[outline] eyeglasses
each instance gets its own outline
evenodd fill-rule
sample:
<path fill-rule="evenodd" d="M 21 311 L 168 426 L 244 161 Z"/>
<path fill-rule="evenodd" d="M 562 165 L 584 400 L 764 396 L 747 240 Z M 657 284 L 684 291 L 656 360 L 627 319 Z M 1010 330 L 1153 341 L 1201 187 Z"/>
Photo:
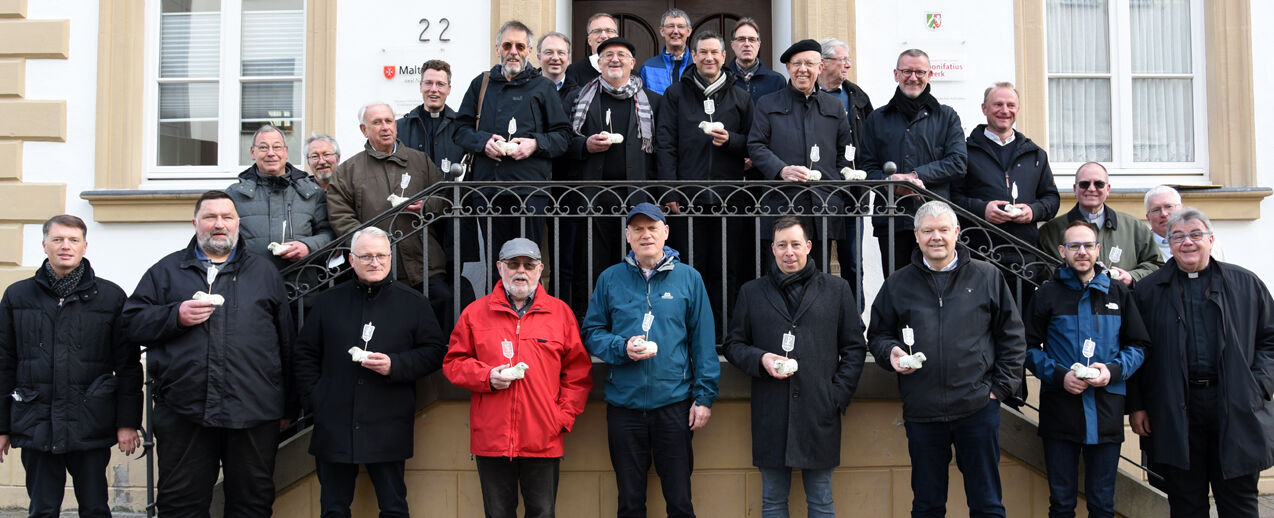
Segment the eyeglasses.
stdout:
<path fill-rule="evenodd" d="M 807 61 L 793 61 L 788 64 L 796 68 L 815 68 L 821 65 L 821 62 Z"/>
<path fill-rule="evenodd" d="M 754 44 L 759 43 L 760 39 L 757 37 L 734 37 L 733 41 L 741 43 L 750 43 Z"/>
<path fill-rule="evenodd" d="M 619 51 L 615 52 L 604 52 L 599 56 L 599 60 L 606 61 L 616 58 L 625 59 L 632 59 L 632 55 L 625 51 Z"/>
<path fill-rule="evenodd" d="M 317 153 L 312 153 L 306 156 L 310 160 L 319 160 L 320 158 L 327 159 L 332 159 L 338 156 L 335 152 L 325 152 L 321 154 Z"/>
<path fill-rule="evenodd" d="M 1090 242 L 1067 242 L 1062 244 L 1066 249 L 1072 252 L 1077 252 L 1082 249 L 1092 251 L 1096 250 L 1101 243 L 1097 241 L 1092 241 Z"/>
<path fill-rule="evenodd" d="M 369 265 L 373 263 L 379 263 L 383 264 L 388 262 L 390 260 L 391 256 L 387 254 L 365 254 L 363 255 L 354 255 L 362 264 Z"/>
<path fill-rule="evenodd" d="M 1177 244 L 1183 243 L 1187 237 L 1192 241 L 1197 243 L 1203 241 L 1205 237 L 1213 235 L 1213 232 L 1207 231 L 1196 230 L 1188 233 L 1180 232 L 1175 232 L 1168 235 L 1168 239 L 1170 243 Z"/>
<path fill-rule="evenodd" d="M 446 88 L 450 83 L 443 81 L 421 81 L 420 85 L 426 89 L 439 88 Z"/>
<path fill-rule="evenodd" d="M 1103 189 L 1107 186 L 1107 182 L 1100 180 L 1091 181 L 1085 180 L 1076 182 L 1076 186 L 1078 186 L 1081 190 L 1085 190 L 1089 189 L 1090 185 L 1099 190 Z"/>
<path fill-rule="evenodd" d="M 518 52 L 525 52 L 529 46 L 525 43 L 519 42 L 515 43 L 506 41 L 501 44 L 501 49 L 507 52 L 515 48 L 516 48 Z"/>
<path fill-rule="evenodd" d="M 528 261 L 504 260 L 506 261 L 502 261 L 509 270 L 514 271 L 523 270 L 530 271 L 538 268 L 541 264 L 541 262 L 532 260 Z"/>
<path fill-rule="evenodd" d="M 288 149 L 286 145 L 276 145 L 272 146 L 261 144 L 261 145 L 253 146 L 255 150 L 261 153 L 266 153 L 272 151 L 276 153 L 276 154 L 284 152 Z"/>
<path fill-rule="evenodd" d="M 589 35 L 605 34 L 610 35 L 608 34 L 613 34 L 617 35 L 618 33 L 617 29 L 607 28 L 598 28 L 587 31 Z"/>
<path fill-rule="evenodd" d="M 686 30 L 689 26 L 685 24 L 667 24 L 660 27 L 667 29 Z"/>
<path fill-rule="evenodd" d="M 834 61 L 839 62 L 843 64 L 851 64 L 852 62 L 851 58 L 847 57 L 843 57 L 839 58 L 822 58 L 826 61 Z"/>
<path fill-rule="evenodd" d="M 930 70 L 921 70 L 899 69 L 894 70 L 903 77 L 912 76 L 918 77 L 927 76 L 930 72 Z"/>
<path fill-rule="evenodd" d="M 1169 204 L 1167 205 L 1161 206 L 1150 209 L 1147 213 L 1148 215 L 1167 214 L 1174 209 L 1180 206 L 1179 204 Z"/>

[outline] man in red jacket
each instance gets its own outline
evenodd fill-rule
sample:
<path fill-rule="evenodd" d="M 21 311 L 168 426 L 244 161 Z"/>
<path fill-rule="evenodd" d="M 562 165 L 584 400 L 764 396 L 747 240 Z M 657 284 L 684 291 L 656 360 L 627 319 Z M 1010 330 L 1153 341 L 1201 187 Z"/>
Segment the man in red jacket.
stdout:
<path fill-rule="evenodd" d="M 540 289 L 539 280 L 544 268 L 538 246 L 526 238 L 514 238 L 501 247 L 497 268 L 501 278 L 489 294 L 465 308 L 452 334 L 443 367 L 446 377 L 455 385 L 473 391 L 470 414 L 471 452 L 476 458 L 486 516 L 514 518 L 516 514 L 519 486 L 527 517 L 554 517 L 560 460 L 563 454 L 563 438 L 583 411 L 592 385 L 590 358 L 580 339 L 579 329 L 573 313 L 565 303 Z"/>

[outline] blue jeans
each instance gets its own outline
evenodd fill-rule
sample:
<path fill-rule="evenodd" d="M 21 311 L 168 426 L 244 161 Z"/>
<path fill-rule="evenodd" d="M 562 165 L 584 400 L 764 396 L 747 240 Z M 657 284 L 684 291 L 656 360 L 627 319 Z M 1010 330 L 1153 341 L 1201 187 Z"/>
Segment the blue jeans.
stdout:
<path fill-rule="evenodd" d="M 954 445 L 957 465 L 963 476 L 970 517 L 1005 517 L 998 467 L 999 456 L 998 429 L 1000 422 L 999 401 L 988 399 L 988 404 L 981 410 L 971 415 L 949 422 L 905 422 L 912 467 L 911 482 L 913 493 L 912 518 L 945 516 L 949 480 L 948 471 Z"/>
<path fill-rule="evenodd" d="M 762 507 L 761 512 L 763 518 L 785 518 L 789 517 L 788 506 L 792 468 L 759 468 L 762 476 Z M 832 482 L 833 468 L 825 469 L 802 469 L 801 471 L 807 506 L 807 514 L 810 518 L 835 517 Z"/>
<path fill-rule="evenodd" d="M 1082 452 L 1085 464 L 1085 493 L 1089 515 L 1093 518 L 1111 518 L 1115 517 L 1114 502 L 1114 490 L 1120 451 L 1120 443 L 1087 444 L 1055 439 L 1043 439 L 1043 445 L 1050 492 L 1049 518 L 1074 518 L 1077 502 L 1079 458 Z"/>

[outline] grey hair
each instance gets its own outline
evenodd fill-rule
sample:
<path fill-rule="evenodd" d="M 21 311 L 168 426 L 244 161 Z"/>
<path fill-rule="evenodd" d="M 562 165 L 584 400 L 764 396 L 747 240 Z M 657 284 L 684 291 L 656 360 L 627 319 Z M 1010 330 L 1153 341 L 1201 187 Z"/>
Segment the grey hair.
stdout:
<path fill-rule="evenodd" d="M 534 32 L 526 25 L 522 22 L 517 20 L 511 20 L 503 23 L 498 30 L 496 34 L 495 43 L 497 46 L 501 43 L 504 33 L 509 29 L 521 30 L 526 33 L 528 45 L 535 40 Z"/>
<path fill-rule="evenodd" d="M 959 225 L 957 217 L 950 205 L 945 202 L 938 200 L 933 200 L 922 205 L 916 210 L 913 220 L 913 225 L 918 228 L 920 224 L 921 219 L 925 217 L 936 217 L 944 215 L 949 215 L 951 223 L 958 229 Z"/>
<path fill-rule="evenodd" d="M 272 131 L 278 133 L 286 148 L 286 134 L 279 128 L 271 124 L 264 124 L 258 128 L 254 134 L 252 142 L 255 145 L 259 136 L 264 133 Z"/>
<path fill-rule="evenodd" d="M 1148 213 L 1150 209 L 1149 203 L 1152 197 L 1164 194 L 1171 194 L 1178 205 L 1182 203 L 1182 199 L 1179 192 L 1175 189 L 1166 185 L 1158 185 L 1148 190 L 1144 197 L 1143 204 Z"/>
<path fill-rule="evenodd" d="M 569 50 L 571 45 L 571 41 L 568 36 L 560 32 L 554 31 L 550 31 L 541 36 L 537 41 L 536 46 L 537 49 L 542 49 L 544 40 L 550 37 L 556 37 L 563 40 L 566 44 Z"/>
<path fill-rule="evenodd" d="M 369 226 L 355 232 L 352 237 L 350 243 L 351 252 L 361 237 L 366 236 L 384 238 L 388 244 L 389 238 L 387 232 L 380 228 L 373 226 Z"/>
<path fill-rule="evenodd" d="M 338 158 L 342 155 L 338 143 L 331 135 L 312 133 L 305 141 L 304 146 L 304 153 L 307 158 L 312 144 L 317 141 L 324 141 L 329 143 L 332 147 Z"/>
<path fill-rule="evenodd" d="M 848 52 L 850 49 L 849 45 L 845 42 L 839 39 L 832 37 L 820 39 L 821 53 L 822 57 L 829 59 L 835 57 L 835 48 L 839 47 L 844 49 Z"/>
<path fill-rule="evenodd" d="M 926 61 L 930 61 L 928 54 L 921 50 L 916 48 L 912 48 L 903 51 L 900 53 L 896 61 L 896 62 L 900 62 L 901 58 L 905 56 L 916 57 L 923 57 Z"/>
<path fill-rule="evenodd" d="M 357 115 L 359 124 L 365 124 L 365 112 L 370 108 L 376 106 L 384 106 L 388 108 L 393 116 L 393 110 L 392 106 L 385 102 L 381 101 L 376 101 L 364 105 L 359 108 Z"/>
<path fill-rule="evenodd" d="M 1169 219 L 1167 224 L 1167 228 L 1170 233 L 1172 228 L 1179 224 L 1191 221 L 1201 221 L 1204 225 L 1208 232 L 1213 232 L 1213 227 L 1211 221 L 1202 211 L 1192 207 L 1186 207 L 1174 213 Z"/>
<path fill-rule="evenodd" d="M 1019 94 L 1013 83 L 1009 82 L 997 82 L 984 90 L 983 104 L 985 104 L 991 92 L 998 88 L 1006 88 L 1012 90 L 1017 98 L 1021 99 Z"/>
<path fill-rule="evenodd" d="M 684 18 L 688 26 L 691 22 L 691 18 L 685 11 L 675 7 L 669 9 L 662 14 L 660 20 L 660 26 L 663 26 L 669 18 Z"/>

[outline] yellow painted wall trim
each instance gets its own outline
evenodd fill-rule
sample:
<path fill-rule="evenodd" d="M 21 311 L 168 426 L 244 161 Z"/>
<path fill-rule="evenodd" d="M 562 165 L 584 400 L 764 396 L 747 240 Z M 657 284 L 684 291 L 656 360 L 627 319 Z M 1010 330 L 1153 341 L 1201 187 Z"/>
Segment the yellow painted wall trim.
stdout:
<path fill-rule="evenodd" d="M 814 39 L 819 40 L 828 37 L 834 37 L 850 44 L 850 59 L 856 58 L 856 37 L 855 0 L 792 0 L 792 40 Z M 850 81 L 857 81 L 857 67 L 850 70 Z M 781 63 L 775 65 L 781 67 Z"/>
<path fill-rule="evenodd" d="M 22 224 L 4 224 L 0 226 L 0 264 L 17 266 L 21 263 L 23 241 L 22 236 Z"/>
<path fill-rule="evenodd" d="M 66 101 L 0 100 L 0 138 L 18 138 L 26 140 L 51 141 L 65 142 L 66 138 Z"/>
<path fill-rule="evenodd" d="M 22 177 L 22 155 L 23 145 L 21 141 L 0 141 L 0 181 L 20 181 Z"/>
<path fill-rule="evenodd" d="M 66 59 L 69 54 L 69 39 L 70 27 L 69 20 L 0 20 L 0 57 L 55 58 Z"/>
<path fill-rule="evenodd" d="M 517 20 L 527 25 L 534 33 L 536 38 L 548 31 L 557 30 L 556 9 L 557 2 L 553 0 L 491 0 L 491 34 L 492 40 L 489 57 L 491 64 L 495 64 L 494 41 L 499 27 L 504 23 L 511 20 Z"/>
<path fill-rule="evenodd" d="M 1274 194 L 1274 190 L 1267 188 L 1232 190 L 1182 191 L 1183 204 L 1201 210 L 1212 220 L 1251 221 L 1260 219 L 1260 203 L 1264 198 Z M 1146 191 L 1111 192 L 1107 200 L 1107 204 L 1119 211 L 1133 215 L 1145 221 L 1144 195 Z M 1062 190 L 1061 195 L 1061 207 L 1058 213 L 1064 213 L 1072 208 L 1075 203 L 1075 196 L 1072 190 Z"/>
<path fill-rule="evenodd" d="M 1209 166 L 1210 182 L 1222 185 L 1243 186 L 1257 185 L 1255 150 L 1255 114 L 1252 108 L 1254 95 L 1250 10 L 1249 0 L 1210 0 L 1204 3 L 1206 68 L 1206 99 L 1195 102 L 1207 102 Z"/>
<path fill-rule="evenodd" d="M 309 0 L 307 4 L 306 47 L 304 87 L 304 134 L 302 141 L 311 133 L 330 134 L 335 133 L 336 115 L 334 110 L 335 102 L 336 66 L 335 68 L 337 32 L 336 0 Z"/>
<path fill-rule="evenodd" d="M 66 185 L 59 183 L 31 183 L 5 182 L 0 184 L 0 222 L 42 223 L 50 217 L 65 212 Z"/>
<path fill-rule="evenodd" d="M 1048 149 L 1046 80 L 1046 42 L 1043 37 L 1045 29 L 1043 0 L 1015 0 L 1014 13 L 1016 31 L 1014 35 L 1016 76 L 1015 85 L 1019 94 L 1019 105 L 1023 107 L 1017 117 L 1017 129 L 1029 137 L 1042 148 Z"/>
<path fill-rule="evenodd" d="M 97 92 L 95 136 L 94 179 L 96 188 L 136 188 L 142 181 L 142 144 L 138 136 L 143 135 L 145 2 L 123 0 L 102 0 L 100 6 L 98 46 Z"/>
<path fill-rule="evenodd" d="M 0 0 L 0 18 L 25 18 L 27 13 L 27 4 L 26 0 Z"/>
<path fill-rule="evenodd" d="M 193 217 L 194 203 L 204 191 L 164 191 L 160 192 L 138 190 L 129 192 L 109 191 L 87 191 L 79 195 L 93 206 L 93 220 L 100 223 L 182 222 L 190 222 Z"/>
<path fill-rule="evenodd" d="M 0 97 L 23 97 L 25 90 L 25 59 L 18 58 L 16 59 L 0 59 Z"/>
<path fill-rule="evenodd" d="M 35 270 L 33 267 L 9 266 L 0 266 L 0 289 L 5 289 L 14 283 L 28 278 L 32 276 Z"/>

